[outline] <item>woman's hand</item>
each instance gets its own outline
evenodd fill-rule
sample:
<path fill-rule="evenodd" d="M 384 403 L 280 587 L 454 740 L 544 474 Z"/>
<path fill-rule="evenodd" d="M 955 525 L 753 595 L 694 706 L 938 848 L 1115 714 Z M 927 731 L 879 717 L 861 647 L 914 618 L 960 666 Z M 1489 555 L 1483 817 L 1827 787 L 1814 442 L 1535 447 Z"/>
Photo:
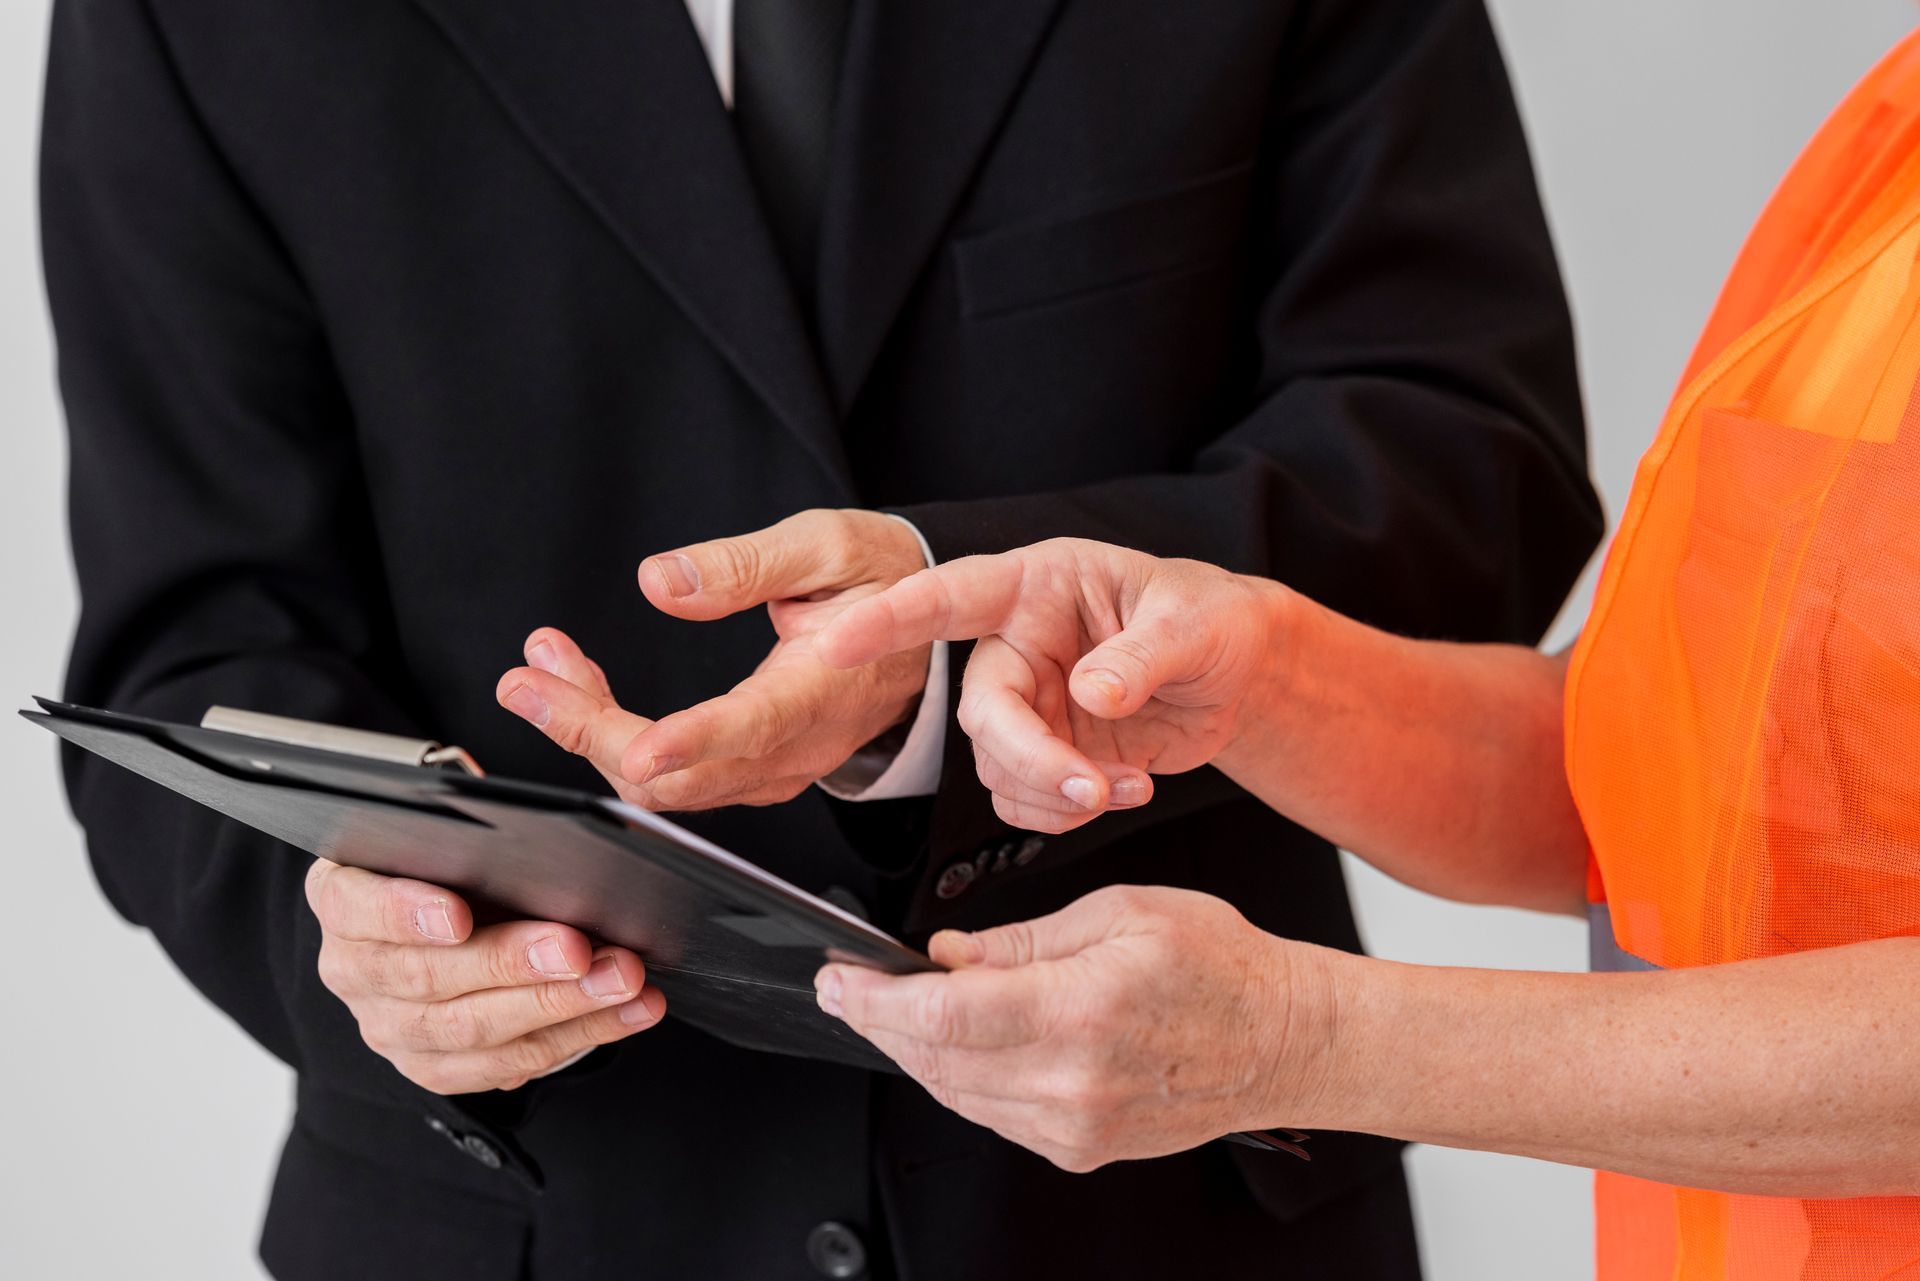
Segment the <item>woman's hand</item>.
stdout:
<path fill-rule="evenodd" d="M 1322 1088 L 1332 1031 L 1328 953 L 1260 932 L 1225 901 L 1186 890 L 1110 886 L 1048 917 L 973 934 L 938 933 L 929 950 L 953 972 L 899 977 L 848 965 L 827 965 L 815 978 L 819 1002 L 886 1053 L 944 1105 L 1072 1172 L 1185 1150 L 1233 1131 L 1305 1123 Z"/>
<path fill-rule="evenodd" d="M 1207 763 L 1231 740 L 1249 689 L 1275 665 L 1277 635 L 1289 596 L 1280 586 L 1192 561 L 1164 560 L 1093 541 L 1059 539 L 1001 555 L 965 558 L 919 573 L 848 607 L 815 638 L 816 653 L 831 666 L 853 667 L 937 640 L 980 640 L 967 667 L 958 716 L 973 742 L 979 774 L 1007 823 L 1048 832 L 1069 831 L 1109 808 L 1143 805 L 1152 795 L 1152 773 L 1179 773 Z"/>

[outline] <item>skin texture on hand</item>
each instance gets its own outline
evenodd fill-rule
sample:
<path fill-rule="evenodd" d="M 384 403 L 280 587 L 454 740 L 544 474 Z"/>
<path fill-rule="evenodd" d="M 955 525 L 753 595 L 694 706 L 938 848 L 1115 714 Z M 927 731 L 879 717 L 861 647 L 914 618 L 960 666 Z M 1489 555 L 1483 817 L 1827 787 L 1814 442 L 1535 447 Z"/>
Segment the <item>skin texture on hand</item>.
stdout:
<path fill-rule="evenodd" d="M 474 929 L 471 910 L 456 894 L 421 882 L 386 877 L 319 859 L 313 864 L 306 882 L 307 899 L 323 929 L 318 971 L 326 987 L 348 1005 L 367 1044 L 416 1084 L 439 1095 L 513 1088 L 565 1066 L 595 1046 L 614 1042 L 655 1025 L 666 1012 L 664 995 L 646 983 L 641 959 L 626 949 L 595 946 L 576 929 L 549 922 L 520 921 Z"/>
<path fill-rule="evenodd" d="M 942 932 L 931 941 L 930 954 L 952 972 L 896 977 L 849 965 L 827 965 L 815 979 L 819 1003 L 889 1055 L 942 1104 L 1071 1171 L 1181 1151 L 1238 1129 L 1275 1127 L 1312 1111 L 1330 1036 L 1321 949 L 1266 936 L 1219 898 L 1177 889 L 1109 886 L 1048 917 L 973 934 Z"/>
<path fill-rule="evenodd" d="M 767 805 L 790 800 L 844 764 L 856 751 L 912 715 L 924 690 L 930 647 L 926 642 L 849 670 L 823 664 L 815 649 L 818 635 L 847 608 L 925 567 L 925 556 L 911 528 L 893 518 L 869 511 L 812 510 L 751 534 L 698 544 L 648 558 L 639 569 L 640 588 L 654 607 L 680 618 L 706 622 L 765 605 L 779 639 L 754 672 L 724 695 L 651 721 L 619 706 L 601 669 L 565 633 L 544 627 L 527 638 L 525 666 L 508 671 L 497 685 L 497 699 L 564 749 L 589 760 L 623 799 L 651 810 L 698 810 L 736 804 Z"/>
<path fill-rule="evenodd" d="M 1920 938 L 1889 938 L 1730 964 L 1637 974 L 1524 973 L 1403 965 L 1292 942 L 1259 932 L 1223 901 L 1192 891 L 1122 887 L 1099 891 L 1050 916 L 973 935 L 936 934 L 929 951 L 953 971 L 900 977 L 835 963 L 816 975 L 818 1003 L 872 1041 L 945 1106 L 1072 1171 L 1184 1150 L 1231 1131 L 1286 1128 L 1351 1130 L 1605 1169 L 1665 1183 L 1770 1197 L 1920 1196 L 1920 1007 L 1910 998 L 1920 975 Z"/>
<path fill-rule="evenodd" d="M 1009 553 L 948 562 L 848 608 L 817 639 L 821 658 L 838 666 L 865 663 L 900 646 L 981 637 L 965 675 L 959 714 L 1001 818 L 1016 826 L 1056 832 L 1086 823 L 1106 809 L 1146 803 L 1153 775 L 1210 764 L 1274 809 L 1408 883 L 1447 897 L 1583 913 L 1587 844 L 1562 766 L 1564 661 L 1519 646 L 1446 644 L 1391 636 L 1325 609 L 1277 583 L 1091 542 L 1058 540 Z"/>
<path fill-rule="evenodd" d="M 830 665 L 853 668 L 931 641 L 979 639 L 967 667 L 958 720 L 973 742 L 977 768 L 1004 821 L 1034 830 L 1061 832 L 1082 825 L 1106 810 L 1144 805 L 1152 795 L 1152 773 L 1180 773 L 1206 763 L 1232 739 L 1248 692 L 1275 659 L 1284 589 L 1200 563 L 1156 558 L 1093 541 L 1058 539 L 1001 555 L 964 558 L 918 574 L 845 610 L 818 636 L 817 653 Z"/>

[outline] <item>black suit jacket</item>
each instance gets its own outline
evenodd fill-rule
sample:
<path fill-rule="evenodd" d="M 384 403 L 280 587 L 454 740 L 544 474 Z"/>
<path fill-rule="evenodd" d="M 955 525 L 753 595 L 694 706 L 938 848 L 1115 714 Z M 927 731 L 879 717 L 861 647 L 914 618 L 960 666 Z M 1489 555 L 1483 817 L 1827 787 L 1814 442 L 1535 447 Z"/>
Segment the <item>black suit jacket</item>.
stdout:
<path fill-rule="evenodd" d="M 535 624 L 564 626 L 601 660 L 627 705 L 656 715 L 720 692 L 752 668 L 772 638 L 762 617 L 693 626 L 652 613 L 631 582 L 643 554 L 825 505 L 885 506 L 910 516 L 941 558 L 1078 534 L 1278 577 L 1346 612 L 1411 634 L 1532 640 L 1597 541 L 1565 305 L 1503 68 L 1480 0 L 933 0 L 860 5 L 849 37 L 813 315 L 794 303 L 682 0 L 57 0 L 45 121 L 44 248 L 72 438 L 72 529 L 84 601 L 68 693 L 79 701 L 185 720 L 218 703 L 458 740 L 500 773 L 590 784 L 581 767 L 493 705 L 491 689 Z M 370 1050 L 314 973 L 317 938 L 293 853 L 109 767 L 69 760 L 71 792 L 105 891 L 204 992 L 299 1073 L 299 1101 L 262 1247 L 281 1277 L 803 1278 L 813 1227 L 839 1220 L 912 1279 L 1238 1275 L 1395 1276 L 1414 1266 L 1393 1144 L 1320 1135 L 1314 1165 L 1220 1147 L 1072 1178 L 937 1109 L 912 1086 L 845 1068 L 746 1053 L 668 1023 L 514 1095 L 442 1100 L 410 1086 Z M 1333 852 L 1206 771 L 1167 781 L 1152 806 L 1037 845 L 997 824 L 953 727 L 948 771 L 935 803 L 837 815 L 824 798 L 698 817 L 692 825 L 808 887 L 848 889 L 903 935 L 1030 916 L 1115 880 L 1192 885 L 1226 895 L 1267 929 L 1357 947 Z"/>

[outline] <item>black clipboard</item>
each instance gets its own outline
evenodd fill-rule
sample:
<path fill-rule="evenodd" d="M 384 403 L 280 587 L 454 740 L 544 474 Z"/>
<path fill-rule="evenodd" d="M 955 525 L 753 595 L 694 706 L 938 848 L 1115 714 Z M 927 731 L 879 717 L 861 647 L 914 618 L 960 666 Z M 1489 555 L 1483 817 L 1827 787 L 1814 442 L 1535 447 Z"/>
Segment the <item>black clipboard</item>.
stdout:
<path fill-rule="evenodd" d="M 823 962 L 836 959 L 899 974 L 939 970 L 932 961 L 852 914 L 653 814 L 604 796 L 483 775 L 459 748 L 217 708 L 201 727 L 175 724 L 37 699 L 41 710 L 21 713 L 66 741 L 302 850 L 371 871 L 443 885 L 468 896 L 477 913 L 565 922 L 600 940 L 637 951 L 669 1002 L 669 1015 L 745 1048 L 897 1072 L 890 1060 L 815 1003 L 813 976 Z"/>

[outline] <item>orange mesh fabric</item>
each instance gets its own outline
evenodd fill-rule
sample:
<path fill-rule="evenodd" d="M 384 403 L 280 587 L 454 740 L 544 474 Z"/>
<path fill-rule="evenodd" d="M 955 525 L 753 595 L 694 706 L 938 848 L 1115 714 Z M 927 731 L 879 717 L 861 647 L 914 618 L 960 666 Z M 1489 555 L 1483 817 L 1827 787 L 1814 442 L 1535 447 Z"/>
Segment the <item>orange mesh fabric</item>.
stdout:
<path fill-rule="evenodd" d="M 1920 34 L 1901 44 L 1844 103 L 1797 163 L 1742 253 L 1656 442 L 1644 459 L 1568 682 L 1567 768 L 1595 856 L 1594 891 L 1608 902 L 1619 946 L 1662 967 L 1699 966 L 1920 932 Z M 1920 1281 L 1920 1199 L 1813 1201 L 1720 1195 L 1601 1175 L 1596 1190 L 1601 1281 Z"/>

